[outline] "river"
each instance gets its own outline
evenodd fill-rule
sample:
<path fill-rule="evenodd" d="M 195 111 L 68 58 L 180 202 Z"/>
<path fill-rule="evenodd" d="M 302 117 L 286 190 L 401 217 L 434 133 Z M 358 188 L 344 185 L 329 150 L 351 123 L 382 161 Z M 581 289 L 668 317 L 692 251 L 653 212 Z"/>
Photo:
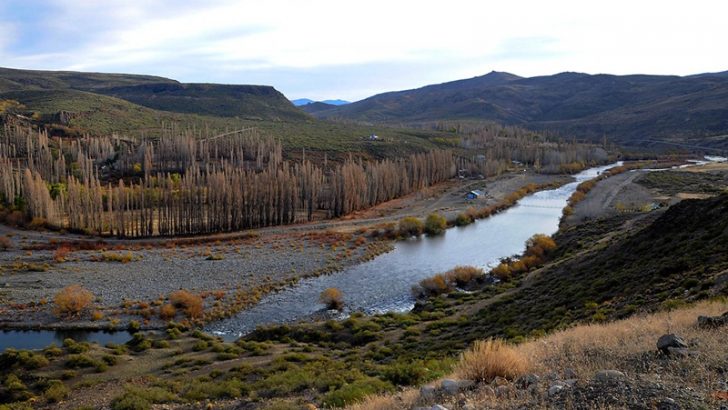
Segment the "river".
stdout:
<path fill-rule="evenodd" d="M 333 286 L 343 291 L 345 306 L 342 318 L 354 311 L 361 311 L 367 314 L 410 310 L 415 304 L 410 289 L 422 279 L 447 270 L 457 265 L 471 265 L 489 269 L 502 258 L 518 254 L 524 250 L 526 240 L 536 233 L 552 234 L 557 231 L 560 217 L 567 200 L 580 182 L 596 177 L 600 172 L 620 164 L 616 164 L 588 169 L 574 176 L 576 180 L 557 189 L 537 192 L 522 199 L 512 208 L 486 219 L 478 221 L 468 226 L 449 229 L 442 235 L 435 237 L 426 237 L 396 242 L 393 250 L 372 260 L 332 274 L 303 280 L 294 286 L 266 296 L 258 304 L 230 318 L 208 325 L 205 330 L 220 335 L 228 341 L 253 331 L 259 325 L 291 322 L 308 319 L 322 312 L 323 306 L 317 302 L 322 290 Z M 131 338 L 127 331 L 112 333 L 98 331 L 0 330 L 0 353 L 7 348 L 40 349 L 52 344 L 61 345 L 65 338 L 104 344 L 109 342 L 123 343 Z"/>
<path fill-rule="evenodd" d="M 353 311 L 361 311 L 369 314 L 393 311 L 407 311 L 413 307 L 415 301 L 411 294 L 411 288 L 421 280 L 459 265 L 468 265 L 486 268 L 492 267 L 503 258 L 521 253 L 525 247 L 525 241 L 537 233 L 552 234 L 557 231 L 560 218 L 567 201 L 579 183 L 595 177 L 604 170 L 622 164 L 620 163 L 589 169 L 575 175 L 575 181 L 556 189 L 537 192 L 522 199 L 513 207 L 501 213 L 467 226 L 448 229 L 445 234 L 435 237 L 425 237 L 397 242 L 393 250 L 372 260 L 332 274 L 303 280 L 294 286 L 265 297 L 256 305 L 230 318 L 209 325 L 206 330 L 222 336 L 226 339 L 233 339 L 250 332 L 258 325 L 294 322 L 307 319 L 321 312 L 323 307 L 318 301 L 319 294 L 326 288 L 334 287 L 342 291 L 345 304 L 344 316 Z"/>

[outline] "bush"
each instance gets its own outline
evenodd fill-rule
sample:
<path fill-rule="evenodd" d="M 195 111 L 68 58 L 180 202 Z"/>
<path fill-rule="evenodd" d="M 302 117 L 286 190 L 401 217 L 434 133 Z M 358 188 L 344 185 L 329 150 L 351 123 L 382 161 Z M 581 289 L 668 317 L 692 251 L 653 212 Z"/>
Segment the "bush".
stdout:
<path fill-rule="evenodd" d="M 425 223 L 425 232 L 429 235 L 438 235 L 442 233 L 447 227 L 447 221 L 445 217 L 441 215 L 436 213 L 432 213 L 427 216 Z"/>
<path fill-rule="evenodd" d="M 0 249 L 5 250 L 6 250 L 12 247 L 12 243 L 10 239 L 6 236 L 0 236 Z"/>
<path fill-rule="evenodd" d="M 187 317 L 192 318 L 198 318 L 202 316 L 204 309 L 203 299 L 198 295 L 196 295 L 186 290 L 179 290 L 170 294 L 169 299 L 174 308 L 183 309 Z"/>
<path fill-rule="evenodd" d="M 124 254 L 120 253 L 108 252 L 104 252 L 102 255 L 102 260 L 106 262 L 110 262 L 127 263 L 133 261 L 133 255 L 130 251 Z"/>
<path fill-rule="evenodd" d="M 320 303 L 324 304 L 328 309 L 333 309 L 341 311 L 344 305 L 342 292 L 336 288 L 328 288 L 321 292 L 319 299 Z"/>
<path fill-rule="evenodd" d="M 474 221 L 472 217 L 466 213 L 459 213 L 456 218 L 455 221 L 455 225 L 458 226 L 465 226 L 473 223 Z"/>
<path fill-rule="evenodd" d="M 50 380 L 46 389 L 44 393 L 44 396 L 49 403 L 54 403 L 59 402 L 68 397 L 69 391 L 62 381 L 58 380 Z"/>
<path fill-rule="evenodd" d="M 173 319 L 176 315 L 176 308 L 171 304 L 165 304 L 159 307 L 159 315 L 161 319 L 165 320 L 169 320 Z"/>
<path fill-rule="evenodd" d="M 461 287 L 466 286 L 484 275 L 484 271 L 479 268 L 471 266 L 456 266 L 456 267 L 446 272 L 445 276 L 448 282 Z"/>
<path fill-rule="evenodd" d="M 419 282 L 419 288 L 414 289 L 415 296 L 434 296 L 446 293 L 452 290 L 451 286 L 448 282 L 446 278 L 443 274 L 437 274 L 432 277 L 424 279 Z"/>
<path fill-rule="evenodd" d="M 360 401 L 367 396 L 392 390 L 392 385 L 377 378 L 371 377 L 357 380 L 351 383 L 343 385 L 342 387 L 329 393 L 324 396 L 323 401 L 324 406 L 329 407 L 343 407 Z"/>
<path fill-rule="evenodd" d="M 404 237 L 419 236 L 424 232 L 424 225 L 422 221 L 415 217 L 406 217 L 399 221 L 399 234 Z"/>
<path fill-rule="evenodd" d="M 79 285 L 70 285 L 61 290 L 54 298 L 55 308 L 55 313 L 60 317 L 78 317 L 91 303 L 94 299 L 94 295 L 89 291 Z"/>
<path fill-rule="evenodd" d="M 512 380 L 524 374 L 528 371 L 529 365 L 525 357 L 501 340 L 490 340 L 476 341 L 472 347 L 461 354 L 460 361 L 456 369 L 456 373 L 460 378 L 470 380 L 489 383 L 496 377 L 503 377 L 507 379 Z"/>

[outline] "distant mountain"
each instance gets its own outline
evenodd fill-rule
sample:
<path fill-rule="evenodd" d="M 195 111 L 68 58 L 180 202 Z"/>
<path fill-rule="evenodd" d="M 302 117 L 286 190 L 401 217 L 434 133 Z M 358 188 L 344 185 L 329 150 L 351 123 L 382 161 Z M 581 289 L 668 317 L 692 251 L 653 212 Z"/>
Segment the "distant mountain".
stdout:
<path fill-rule="evenodd" d="M 314 103 L 318 102 L 327 104 L 335 106 L 345 105 L 351 102 L 339 99 L 316 101 L 306 98 L 302 98 L 300 99 L 290 100 L 296 106 L 303 106 Z"/>
<path fill-rule="evenodd" d="M 332 100 L 325 100 L 320 102 L 324 102 L 323 103 L 332 105 L 337 106 L 343 105 L 350 104 L 350 102 L 345 100 L 338 99 L 334 99 Z"/>
<path fill-rule="evenodd" d="M 524 78 L 509 73 L 493 72 L 483 76 L 403 91 L 384 93 L 350 104 L 313 113 L 318 117 L 373 123 L 425 123 L 443 120 L 478 121 L 485 120 L 534 128 L 556 130 L 572 136 L 598 139 L 606 135 L 617 142 L 636 144 L 655 138 L 679 140 L 686 138 L 701 138 L 709 135 L 728 134 L 728 73 L 716 73 L 685 77 L 646 75 L 592 75 L 570 72 L 547 76 Z M 724 140 L 715 143 L 728 148 L 728 140 Z"/>
<path fill-rule="evenodd" d="M 309 104 L 316 102 L 312 100 L 307 98 L 303 98 L 299 99 L 291 100 L 294 106 L 301 106 Z"/>
<path fill-rule="evenodd" d="M 312 114 L 332 109 L 338 107 L 335 105 L 322 102 L 313 102 L 305 105 L 299 106 L 299 108 L 308 113 Z"/>
<path fill-rule="evenodd" d="M 13 92 L 14 97 L 19 100 L 30 99 L 37 100 L 37 94 L 24 99 L 24 93 L 43 90 L 50 91 L 71 90 L 89 92 L 119 98 L 146 107 L 164 111 L 252 119 L 296 121 L 308 118 L 305 114 L 298 110 L 279 92 L 270 86 L 247 85 L 199 84 L 187 84 L 161 77 L 138 75 L 26 70 L 0 68 L 0 100 L 4 93 Z M 62 94 L 52 93 L 48 97 Z"/>

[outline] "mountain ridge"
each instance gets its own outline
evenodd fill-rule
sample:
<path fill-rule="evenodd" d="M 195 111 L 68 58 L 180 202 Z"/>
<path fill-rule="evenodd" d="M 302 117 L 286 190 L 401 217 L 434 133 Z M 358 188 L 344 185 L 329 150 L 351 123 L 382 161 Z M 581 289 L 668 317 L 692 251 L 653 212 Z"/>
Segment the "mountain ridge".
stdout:
<path fill-rule="evenodd" d="M 472 121 L 496 121 L 504 124 L 551 130 L 580 137 L 599 139 L 606 135 L 617 142 L 630 144 L 643 138 L 688 139 L 728 133 L 728 73 L 712 73 L 694 76 L 589 74 L 572 72 L 525 78 L 508 73 L 492 72 L 482 76 L 400 91 L 382 93 L 351 104 L 314 113 L 318 118 L 338 119 L 350 121 L 410 124 L 429 123 L 445 120 Z M 722 146 L 728 148 L 728 141 L 721 141 Z"/>

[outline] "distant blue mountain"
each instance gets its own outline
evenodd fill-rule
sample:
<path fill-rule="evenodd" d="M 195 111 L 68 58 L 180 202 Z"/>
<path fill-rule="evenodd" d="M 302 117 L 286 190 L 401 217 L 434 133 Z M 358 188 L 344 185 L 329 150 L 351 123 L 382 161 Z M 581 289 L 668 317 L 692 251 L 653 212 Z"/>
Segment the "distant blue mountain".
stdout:
<path fill-rule="evenodd" d="M 333 99 L 335 100 L 328 100 L 320 101 L 324 103 L 338 106 L 343 105 L 350 104 L 350 102 L 345 100 L 337 99 Z"/>
<path fill-rule="evenodd" d="M 291 100 L 291 101 L 294 105 L 295 106 L 302 106 L 308 104 L 315 102 L 314 101 L 307 98 L 301 98 L 303 99 L 299 99 Z"/>
<path fill-rule="evenodd" d="M 315 101 L 307 98 L 300 98 L 302 99 L 297 99 L 290 101 L 296 106 L 302 106 L 310 104 L 316 102 L 322 102 L 326 104 L 335 105 L 337 106 L 349 104 L 351 102 L 339 99 L 319 101 Z"/>

